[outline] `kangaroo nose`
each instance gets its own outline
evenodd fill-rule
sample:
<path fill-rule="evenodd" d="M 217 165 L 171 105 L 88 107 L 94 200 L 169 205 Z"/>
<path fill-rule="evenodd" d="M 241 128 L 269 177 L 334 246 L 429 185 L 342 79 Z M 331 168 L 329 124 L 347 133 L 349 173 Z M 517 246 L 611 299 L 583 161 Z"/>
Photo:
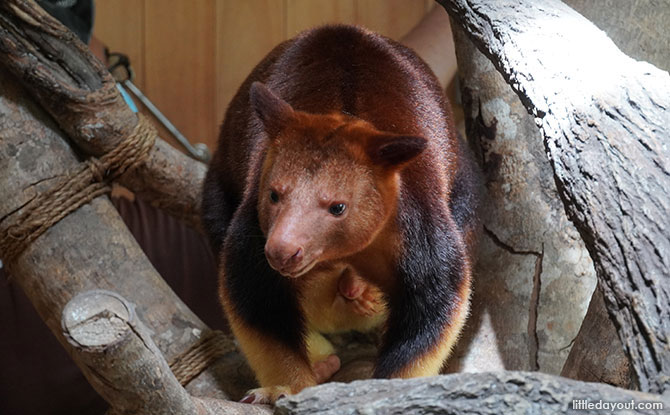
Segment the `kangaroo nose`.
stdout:
<path fill-rule="evenodd" d="M 271 266 L 275 269 L 281 272 L 284 271 L 290 271 L 303 260 L 303 249 L 299 246 L 289 243 L 272 243 L 269 240 L 265 247 L 265 254 Z"/>

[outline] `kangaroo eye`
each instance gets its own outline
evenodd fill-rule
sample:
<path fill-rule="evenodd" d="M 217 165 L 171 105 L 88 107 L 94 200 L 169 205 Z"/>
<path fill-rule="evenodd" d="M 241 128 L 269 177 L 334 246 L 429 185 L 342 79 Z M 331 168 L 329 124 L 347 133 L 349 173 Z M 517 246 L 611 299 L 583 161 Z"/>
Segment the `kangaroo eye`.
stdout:
<path fill-rule="evenodd" d="M 270 199 L 272 203 L 277 203 L 279 200 L 279 195 L 273 190 L 271 190 L 270 193 Z"/>
<path fill-rule="evenodd" d="M 328 212 L 335 216 L 339 216 L 343 214 L 346 209 L 346 205 L 342 203 L 338 203 L 331 205 Z"/>

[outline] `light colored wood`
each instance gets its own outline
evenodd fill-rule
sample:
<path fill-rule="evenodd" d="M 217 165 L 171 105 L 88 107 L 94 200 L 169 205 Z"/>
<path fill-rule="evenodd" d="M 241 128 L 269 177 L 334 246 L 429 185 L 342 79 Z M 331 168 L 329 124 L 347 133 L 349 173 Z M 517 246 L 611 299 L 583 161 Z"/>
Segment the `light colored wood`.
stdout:
<path fill-rule="evenodd" d="M 188 2 L 177 0 L 146 0 L 145 17 L 145 93 L 185 136 L 193 143 L 200 142 L 212 143 L 216 136 L 215 95 L 215 54 L 213 53 L 215 44 L 215 0 L 207 0 Z"/>
<path fill-rule="evenodd" d="M 249 0 L 242 2 L 235 0 L 217 0 L 216 7 L 216 111 L 215 117 L 217 126 L 221 123 L 228 104 L 241 84 L 256 64 L 273 48 L 285 39 L 285 1 L 269 0 Z"/>
<path fill-rule="evenodd" d="M 393 39 L 398 39 L 403 36 L 417 24 L 425 13 L 425 0 L 357 0 L 357 23 Z"/>
<path fill-rule="evenodd" d="M 146 93 L 145 82 L 145 47 L 146 43 L 145 32 L 145 0 L 116 0 L 114 1 L 101 1 L 96 4 L 96 12 L 94 28 L 94 36 L 104 44 L 110 52 L 122 53 L 128 56 L 135 76 L 133 82 L 140 90 Z M 154 122 L 160 136 L 173 146 L 183 152 L 183 150 L 169 132 L 158 122 Z M 154 121 L 152 114 L 133 96 L 134 102 L 142 113 Z M 166 105 L 160 100 L 153 100 L 160 110 Z"/>
<path fill-rule="evenodd" d="M 144 14 L 145 0 L 110 0 L 96 2 L 94 30 L 94 36 L 107 46 L 110 52 L 117 52 L 126 54 L 129 58 L 135 74 L 134 82 L 140 89 L 144 89 Z"/>
<path fill-rule="evenodd" d="M 287 25 L 286 32 L 287 38 L 291 38 L 303 30 L 327 23 L 355 23 L 356 19 L 356 7 L 355 0 L 340 0 L 336 1 L 328 0 L 287 0 Z"/>

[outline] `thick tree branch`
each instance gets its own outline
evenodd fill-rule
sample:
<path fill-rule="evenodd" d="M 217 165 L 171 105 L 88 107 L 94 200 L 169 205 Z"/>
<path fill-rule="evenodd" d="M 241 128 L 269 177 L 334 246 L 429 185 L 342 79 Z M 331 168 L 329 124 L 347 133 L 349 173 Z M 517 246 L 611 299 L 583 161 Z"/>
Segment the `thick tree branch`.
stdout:
<path fill-rule="evenodd" d="M 610 315 L 615 319 L 619 336 L 631 361 L 642 390 L 661 393 L 670 389 L 670 243 L 667 217 L 670 213 L 670 148 L 666 144 L 670 126 L 670 75 L 646 63 L 634 61 L 621 53 L 606 35 L 573 10 L 556 0 L 504 0 L 493 2 L 481 0 L 439 0 L 457 24 L 463 27 L 480 50 L 488 56 L 517 94 L 541 130 L 558 189 L 569 218 L 575 223 L 593 259 Z"/>
<path fill-rule="evenodd" d="M 586 383 L 535 372 L 493 372 L 489 373 L 465 373 L 428 378 L 360 381 L 349 384 L 332 383 L 307 389 L 295 396 L 278 401 L 276 413 L 283 415 L 329 414 L 348 415 L 374 413 L 389 415 L 425 414 L 430 413 L 487 415 L 512 414 L 541 414 L 546 415 L 572 413 L 573 404 L 586 400 L 594 404 L 598 401 L 628 403 L 659 402 L 667 409 L 670 401 L 657 396 L 596 383 Z M 628 414 L 661 414 L 662 410 L 637 410 L 633 409 L 616 412 Z M 580 414 L 603 414 L 603 409 L 579 410 Z"/>
<path fill-rule="evenodd" d="M 201 415 L 222 413 L 256 415 L 271 414 L 270 408 L 263 406 L 252 406 L 218 400 L 192 398 L 180 384 L 170 370 L 169 366 L 152 340 L 147 329 L 137 318 L 133 305 L 112 291 L 93 290 L 77 295 L 64 308 L 61 322 L 65 337 L 73 347 L 72 352 L 86 368 L 84 372 L 93 386 L 112 406 L 112 413 L 139 415 L 168 414 L 181 415 Z"/>
<path fill-rule="evenodd" d="M 137 118 L 124 101 L 116 87 L 116 83 L 105 67 L 76 36 L 32 1 L 24 0 L 7 0 L 0 3 L 0 64 L 16 76 L 24 86 L 50 114 L 81 150 L 90 155 L 99 156 L 116 147 L 135 127 Z M 194 226 L 199 226 L 200 188 L 206 169 L 204 165 L 182 154 L 158 138 L 154 147 L 146 161 L 136 170 L 120 177 L 120 183 L 134 191 L 141 197 Z"/>
<path fill-rule="evenodd" d="M 108 199 L 102 195 L 76 210 L 52 226 L 9 263 L 5 263 L 14 284 L 21 286 L 43 320 L 65 348 L 72 353 L 72 346 L 64 337 L 59 318 L 67 301 L 81 292 L 93 289 L 113 290 L 137 306 L 137 316 L 151 331 L 152 339 L 166 360 L 170 361 L 193 345 L 208 328 L 174 293 L 158 274 L 143 253 Z M 77 157 L 49 116 L 32 102 L 15 78 L 0 67 L 0 233 L 5 234 L 37 194 L 53 186 L 58 177 L 63 177 L 79 165 Z M 255 385 L 253 378 L 240 376 L 239 368 L 245 361 L 238 353 L 232 353 L 224 359 L 220 359 L 188 385 L 198 383 L 201 396 L 224 396 L 241 397 L 245 390 Z M 74 359 L 85 374 L 93 370 L 74 354 Z"/>

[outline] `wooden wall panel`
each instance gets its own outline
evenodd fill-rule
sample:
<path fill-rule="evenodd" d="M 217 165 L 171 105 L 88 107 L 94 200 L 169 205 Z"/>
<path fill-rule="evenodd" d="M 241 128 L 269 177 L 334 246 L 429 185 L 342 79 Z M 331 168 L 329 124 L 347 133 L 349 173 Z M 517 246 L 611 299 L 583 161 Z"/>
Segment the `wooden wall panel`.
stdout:
<path fill-rule="evenodd" d="M 413 27 L 434 3 L 430 0 L 201 0 L 194 1 L 173 0 L 99 0 L 96 4 L 95 35 L 112 49 L 128 54 L 136 71 L 136 83 L 144 92 L 192 142 L 204 142 L 214 149 L 219 127 L 228 103 L 250 71 L 273 47 L 302 30 L 321 24 L 338 22 L 361 24 L 394 38 L 398 39 Z M 170 141 L 168 134 L 162 130 L 161 135 Z"/>
<path fill-rule="evenodd" d="M 399 39 L 415 26 L 421 19 L 426 10 L 426 4 L 425 0 L 357 0 L 357 23 L 365 26 L 372 30 L 394 39 Z"/>
<path fill-rule="evenodd" d="M 223 118 L 224 114 L 229 102 L 251 70 L 267 53 L 285 38 L 285 1 L 271 0 L 217 0 L 216 15 L 216 81 L 209 86 L 216 90 L 216 115 L 217 129 Z"/>
<path fill-rule="evenodd" d="M 288 0 L 287 5 L 287 20 L 286 37 L 291 38 L 303 30 L 327 23 L 355 23 L 356 19 L 356 7 L 355 0 L 340 0 L 336 1 L 328 0 Z"/>
<path fill-rule="evenodd" d="M 144 85 L 144 0 L 105 0 L 96 2 L 95 9 L 94 36 L 106 44 L 111 52 L 119 52 L 128 55 L 136 77 L 134 83 L 142 89 Z"/>
<path fill-rule="evenodd" d="M 187 1 L 179 0 L 145 0 L 145 93 L 191 142 L 213 143 L 216 135 L 215 96 L 215 5 L 214 0 Z"/>

